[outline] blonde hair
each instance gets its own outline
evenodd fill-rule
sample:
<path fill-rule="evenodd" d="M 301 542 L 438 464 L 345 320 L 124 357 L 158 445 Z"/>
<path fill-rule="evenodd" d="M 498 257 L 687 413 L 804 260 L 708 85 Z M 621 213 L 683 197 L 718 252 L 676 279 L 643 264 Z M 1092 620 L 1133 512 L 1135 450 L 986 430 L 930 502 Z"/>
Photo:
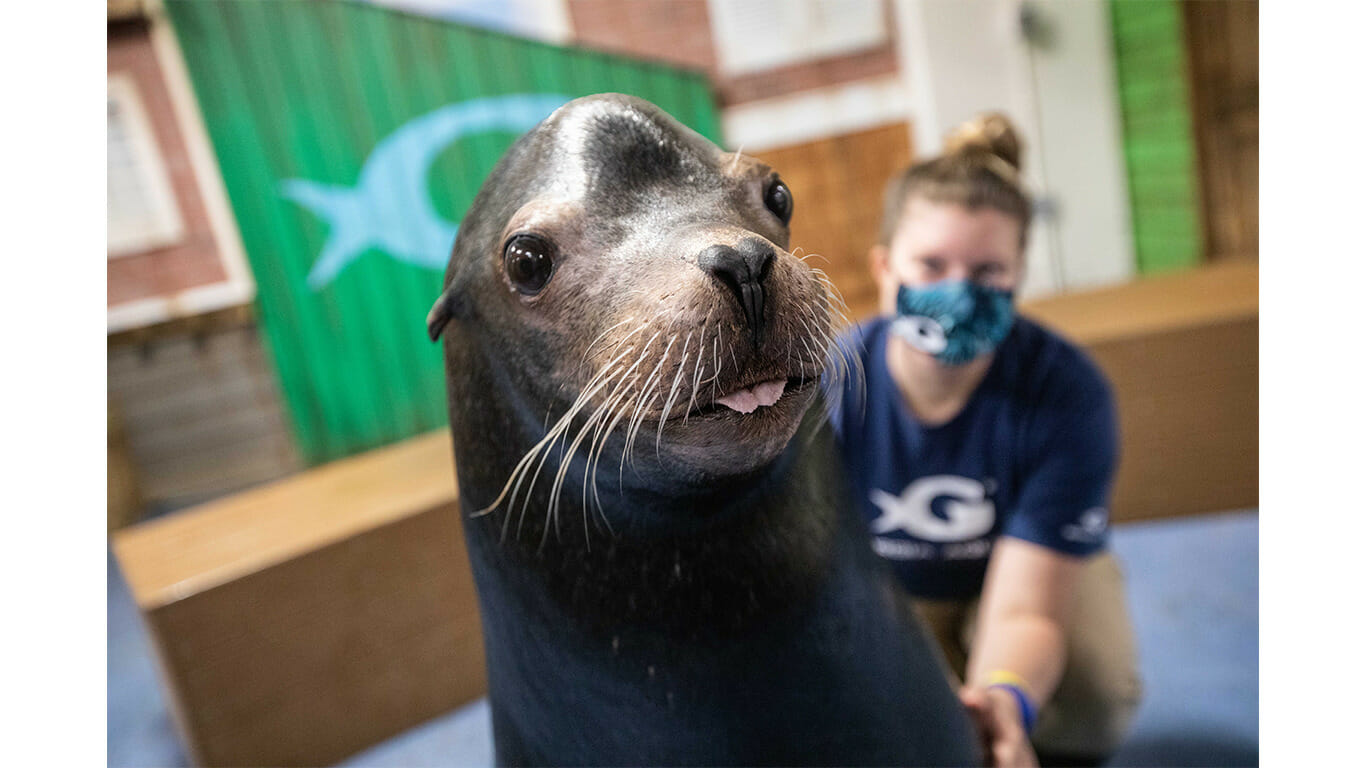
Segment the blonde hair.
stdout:
<path fill-rule="evenodd" d="M 886 188 L 880 242 L 889 245 L 910 199 L 921 198 L 932 202 L 957 204 L 972 210 L 988 207 L 1016 218 L 1021 223 L 1021 247 L 1023 251 L 1034 205 L 1023 186 L 1020 174 L 1022 143 L 1011 122 L 1000 113 L 985 113 L 959 126 L 946 137 L 944 154 L 912 165 L 891 180 Z"/>

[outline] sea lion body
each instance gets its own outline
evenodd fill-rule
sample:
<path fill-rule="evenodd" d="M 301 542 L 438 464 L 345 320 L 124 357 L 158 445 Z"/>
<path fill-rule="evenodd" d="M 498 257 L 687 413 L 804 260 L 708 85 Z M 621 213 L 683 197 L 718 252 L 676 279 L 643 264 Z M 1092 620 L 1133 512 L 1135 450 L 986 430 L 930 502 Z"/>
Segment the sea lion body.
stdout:
<path fill-rule="evenodd" d="M 617 94 L 571 101 L 518 141 L 494 169 L 460 227 L 443 294 L 428 321 L 434 336 L 444 330 L 452 430 L 466 538 L 481 604 L 497 760 L 507 765 L 965 765 L 980 762 L 975 735 L 923 631 L 900 611 L 888 573 L 874 555 L 848 494 L 824 418 L 818 382 L 829 340 L 826 290 L 818 274 L 787 252 L 787 191 L 765 165 L 723 152 L 646 102 Z"/>

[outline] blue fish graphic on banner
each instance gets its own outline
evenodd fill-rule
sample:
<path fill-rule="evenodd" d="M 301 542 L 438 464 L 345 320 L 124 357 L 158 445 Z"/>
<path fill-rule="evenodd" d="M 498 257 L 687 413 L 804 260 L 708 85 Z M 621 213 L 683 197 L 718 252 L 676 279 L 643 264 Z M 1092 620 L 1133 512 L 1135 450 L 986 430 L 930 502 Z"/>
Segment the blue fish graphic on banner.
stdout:
<path fill-rule="evenodd" d="M 349 264 L 371 247 L 381 249 L 397 260 L 432 269 L 444 269 L 459 225 L 442 219 L 435 210 L 427 190 L 428 169 L 443 149 L 459 138 L 483 132 L 500 131 L 519 133 L 529 130 L 570 98 L 555 94 L 518 94 L 453 103 L 407 122 L 377 144 L 366 159 L 354 188 L 298 179 L 281 181 L 281 195 L 308 209 L 331 226 L 328 237 L 306 280 L 314 291 L 323 289 Z M 395 221 L 405 222 L 403 226 L 392 226 Z"/>

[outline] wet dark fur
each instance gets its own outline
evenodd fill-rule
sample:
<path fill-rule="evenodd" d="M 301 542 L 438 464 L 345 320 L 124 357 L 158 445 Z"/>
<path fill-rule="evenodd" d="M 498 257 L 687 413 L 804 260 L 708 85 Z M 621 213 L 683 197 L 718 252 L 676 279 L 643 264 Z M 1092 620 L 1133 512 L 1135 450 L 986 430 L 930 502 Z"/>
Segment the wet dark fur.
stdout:
<path fill-rule="evenodd" d="M 586 298 L 551 294 L 538 305 L 510 293 L 500 271 L 503 226 L 515 212 L 573 166 L 557 139 L 567 109 L 593 114 L 580 143 L 589 178 L 582 200 L 592 242 L 604 243 L 602 254 L 562 269 L 602 268 L 602 278 L 630 289 L 656 268 L 695 280 L 692 251 L 662 256 L 607 256 L 610 246 L 644 223 L 663 232 L 710 220 L 738 224 L 785 249 L 787 230 L 707 161 L 715 150 L 642 101 L 611 95 L 576 101 L 521 139 L 496 167 L 463 222 L 432 325 L 445 333 L 450 415 L 467 542 L 480 595 L 498 761 L 502 764 L 649 765 L 856 764 L 860 765 L 971 764 L 978 758 L 972 731 L 922 631 L 899 613 L 886 572 L 868 547 L 866 532 L 849 502 L 818 398 L 774 458 L 737 470 L 755 449 L 730 421 L 673 427 L 656 450 L 653 430 L 622 469 L 615 460 L 626 447 L 619 434 L 606 438 L 610 465 L 591 477 L 582 450 L 570 458 L 569 481 L 560 492 L 561 520 L 549 517 L 551 483 L 544 476 L 522 497 L 490 509 L 516 465 L 578 393 L 562 361 L 581 352 L 583 330 L 548 320 L 562 305 Z M 679 441 L 696 438 L 715 448 L 693 463 L 669 458 Z M 747 417 L 753 437 L 779 429 L 775 407 Z M 588 480 L 596 486 L 603 507 L 583 503 Z M 581 308 L 612 318 L 613 305 Z M 726 318 L 716 332 L 742 335 Z M 546 466 L 557 467 L 563 451 L 551 454 Z"/>

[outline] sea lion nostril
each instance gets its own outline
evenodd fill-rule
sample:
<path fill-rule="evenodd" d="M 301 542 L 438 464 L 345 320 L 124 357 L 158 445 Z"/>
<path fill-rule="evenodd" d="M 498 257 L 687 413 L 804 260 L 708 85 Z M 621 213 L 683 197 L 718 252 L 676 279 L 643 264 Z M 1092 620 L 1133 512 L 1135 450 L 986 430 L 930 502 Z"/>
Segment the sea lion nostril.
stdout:
<path fill-rule="evenodd" d="M 751 237 L 743 240 L 739 243 L 737 250 L 742 257 L 756 281 L 762 283 L 768 276 L 775 257 L 775 251 L 772 245 L 760 239 Z"/>
<path fill-rule="evenodd" d="M 762 282 L 769 273 L 774 254 L 772 247 L 752 238 L 741 242 L 739 249 L 723 245 L 713 245 L 704 249 L 698 257 L 698 266 L 724 284 L 737 299 L 751 330 L 753 343 L 757 348 L 762 333 L 764 320 L 764 299 Z"/>

